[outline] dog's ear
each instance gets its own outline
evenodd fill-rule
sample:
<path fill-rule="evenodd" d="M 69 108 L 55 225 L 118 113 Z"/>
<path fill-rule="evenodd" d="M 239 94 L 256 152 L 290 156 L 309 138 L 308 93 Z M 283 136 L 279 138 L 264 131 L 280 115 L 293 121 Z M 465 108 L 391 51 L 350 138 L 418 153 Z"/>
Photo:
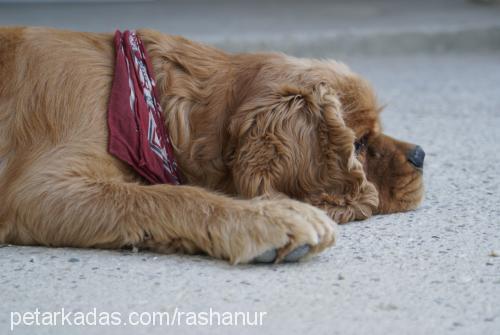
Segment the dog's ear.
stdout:
<path fill-rule="evenodd" d="M 377 191 L 367 180 L 361 163 L 356 159 L 354 151 L 354 133 L 344 122 L 341 103 L 332 88 L 321 82 L 308 90 L 287 86 L 283 86 L 251 99 L 240 107 L 230 125 L 229 130 L 234 147 L 230 164 L 237 193 L 246 197 L 251 197 L 283 193 L 325 209 L 329 214 L 340 222 L 345 222 L 370 216 L 378 201 Z"/>
<path fill-rule="evenodd" d="M 358 219 L 364 219 L 372 215 L 373 210 L 378 207 L 378 192 L 372 183 L 368 182 L 361 162 L 356 158 L 354 146 L 355 135 L 352 129 L 347 126 L 343 117 L 343 106 L 334 91 L 326 85 L 320 85 L 316 91 L 323 119 L 319 127 L 320 143 L 328 169 L 327 184 L 330 188 L 321 192 L 313 193 L 305 200 L 310 203 L 325 210 L 336 222 L 343 223 Z"/>
<path fill-rule="evenodd" d="M 360 163 L 354 158 L 354 133 L 344 123 L 341 104 L 332 88 L 323 82 L 319 84 L 303 88 L 287 85 L 272 88 L 263 94 L 259 94 L 240 107 L 230 125 L 230 134 L 235 145 L 232 159 L 230 164 L 237 193 L 247 197 L 285 193 L 290 196 L 305 200 L 316 192 L 323 191 L 349 195 L 355 197 L 366 180 Z"/>
<path fill-rule="evenodd" d="M 318 127 L 319 142 L 327 169 L 327 183 L 330 187 L 330 191 L 340 194 L 355 197 L 359 192 L 361 186 L 366 180 L 362 165 L 356 158 L 354 145 L 355 135 L 353 131 L 346 125 L 343 115 L 343 107 L 337 95 L 332 88 L 325 84 L 321 83 L 314 89 L 315 99 L 321 112 L 322 119 Z"/>
<path fill-rule="evenodd" d="M 315 169 L 317 146 L 311 143 L 316 137 L 316 131 L 319 115 L 319 108 L 314 102 L 314 97 L 312 93 L 298 88 L 285 85 L 271 89 L 266 93 L 250 99 L 239 108 L 229 127 L 233 143 L 235 143 L 233 156 L 230 163 L 237 192 L 246 197 L 251 197 L 281 193 L 299 197 L 303 190 L 301 183 L 308 182 L 308 177 L 302 178 L 298 175 L 305 176 L 315 173 Z"/>
<path fill-rule="evenodd" d="M 327 175 L 323 180 L 329 188 L 319 192 L 313 192 L 305 200 L 310 203 L 325 210 L 335 221 L 342 223 L 371 216 L 373 211 L 378 205 L 378 193 L 373 184 L 368 181 L 361 162 L 356 158 L 354 146 L 355 134 L 346 124 L 343 115 L 344 111 L 341 103 L 334 91 L 328 85 L 320 84 L 315 91 L 318 104 L 323 118 L 318 129 L 320 146 L 324 155 L 327 168 Z"/>

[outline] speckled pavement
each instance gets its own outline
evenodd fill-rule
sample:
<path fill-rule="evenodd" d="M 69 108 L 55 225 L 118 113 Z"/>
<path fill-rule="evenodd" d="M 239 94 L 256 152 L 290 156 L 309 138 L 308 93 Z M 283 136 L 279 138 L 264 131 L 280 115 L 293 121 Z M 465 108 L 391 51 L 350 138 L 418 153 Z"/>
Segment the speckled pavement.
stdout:
<path fill-rule="evenodd" d="M 500 257 L 494 257 L 500 251 L 500 54 L 461 53 L 384 57 L 349 58 L 347 63 L 372 81 L 382 102 L 388 104 L 382 116 L 386 133 L 421 145 L 427 152 L 425 167 L 426 199 L 417 211 L 395 215 L 377 216 L 365 221 L 340 226 L 337 246 L 307 262 L 298 264 L 233 266 L 205 257 L 165 256 L 142 252 L 85 250 L 6 246 L 0 249 L 0 334 L 10 334 L 10 312 L 67 310 L 129 313 L 161 311 L 174 313 L 175 309 L 198 312 L 212 309 L 218 311 L 266 312 L 262 327 L 130 326 L 16 327 L 13 334 L 195 334 L 203 333 L 278 334 L 500 334 Z"/>

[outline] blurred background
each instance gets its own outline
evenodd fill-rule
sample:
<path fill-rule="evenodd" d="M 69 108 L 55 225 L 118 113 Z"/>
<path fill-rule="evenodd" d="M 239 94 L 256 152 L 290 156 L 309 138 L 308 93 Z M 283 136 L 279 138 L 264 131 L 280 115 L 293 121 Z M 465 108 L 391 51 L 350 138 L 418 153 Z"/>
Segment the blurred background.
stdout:
<path fill-rule="evenodd" d="M 116 1 L 66 0 L 0 0 L 0 23 L 4 25 L 39 25 L 88 31 L 113 31 L 117 29 L 131 29 L 146 27 L 172 34 L 180 34 L 193 39 L 210 43 L 232 51 L 263 50 L 278 50 L 301 56 L 335 56 L 348 54 L 443 51 L 456 50 L 487 50 L 500 48 L 500 7 L 496 1 L 434 0 L 421 1 L 409 0 L 363 0 L 343 1 L 257 0 L 251 1 L 233 0 L 170 0 Z"/>

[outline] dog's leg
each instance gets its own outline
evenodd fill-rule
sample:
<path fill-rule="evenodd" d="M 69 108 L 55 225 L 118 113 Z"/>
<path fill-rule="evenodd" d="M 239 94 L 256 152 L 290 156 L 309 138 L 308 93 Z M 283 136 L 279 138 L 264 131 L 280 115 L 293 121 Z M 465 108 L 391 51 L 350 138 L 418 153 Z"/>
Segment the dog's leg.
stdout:
<path fill-rule="evenodd" d="M 9 206 L 8 217 L 11 224 L 8 243 L 37 244 L 56 246 L 116 248 L 132 245 L 145 247 L 162 252 L 182 251 L 190 253 L 201 252 L 236 263 L 248 262 L 268 250 L 278 249 L 278 261 L 295 248 L 304 245 L 311 246 L 310 255 L 319 252 L 334 243 L 334 223 L 321 211 L 309 205 L 286 199 L 278 200 L 238 200 L 219 195 L 197 187 L 164 185 L 149 186 L 124 181 L 117 169 L 111 174 L 97 172 L 96 166 L 106 166 L 107 162 L 99 161 L 84 161 L 59 155 L 55 160 L 45 160 L 40 164 L 35 164 L 11 185 L 7 199 Z"/>

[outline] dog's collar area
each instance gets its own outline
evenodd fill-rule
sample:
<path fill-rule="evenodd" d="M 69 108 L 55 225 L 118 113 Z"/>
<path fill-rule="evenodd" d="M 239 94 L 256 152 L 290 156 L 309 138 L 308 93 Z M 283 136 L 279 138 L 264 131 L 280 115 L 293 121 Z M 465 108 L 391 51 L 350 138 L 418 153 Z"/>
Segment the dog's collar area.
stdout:
<path fill-rule="evenodd" d="M 174 155 L 174 151 L 166 128 L 158 98 L 152 65 L 141 39 L 135 32 L 127 30 L 123 32 L 115 31 L 115 70 L 108 110 L 109 144 L 109 152 L 132 167 L 136 172 L 152 184 L 181 184 L 181 175 Z"/>

